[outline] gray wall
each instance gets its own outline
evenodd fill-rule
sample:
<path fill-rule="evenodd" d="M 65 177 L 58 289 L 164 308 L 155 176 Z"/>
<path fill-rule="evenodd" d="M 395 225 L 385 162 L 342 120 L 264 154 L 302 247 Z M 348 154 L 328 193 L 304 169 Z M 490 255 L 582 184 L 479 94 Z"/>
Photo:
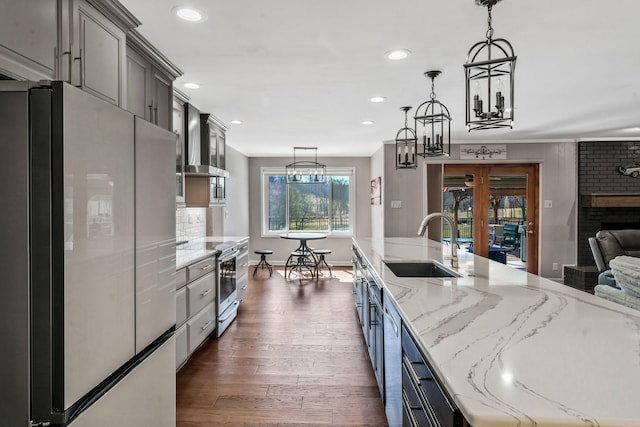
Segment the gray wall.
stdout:
<path fill-rule="evenodd" d="M 226 146 L 226 170 L 228 170 L 230 175 L 226 183 L 227 203 L 226 207 L 221 209 L 223 234 L 229 236 L 244 236 L 249 235 L 249 214 L 250 210 L 249 199 L 249 158 L 231 147 Z"/>
<path fill-rule="evenodd" d="M 262 199 L 261 178 L 261 167 L 282 167 L 284 174 L 284 165 L 292 161 L 292 157 L 252 157 L 248 159 L 249 175 L 249 234 L 251 238 L 250 245 L 250 260 L 252 264 L 257 263 L 259 256 L 253 253 L 254 250 L 266 248 L 274 250 L 274 254 L 267 259 L 273 264 L 284 264 L 291 251 L 295 248 L 296 242 L 282 239 L 276 236 L 261 236 L 261 203 Z M 371 161 L 370 157 L 331 157 L 329 158 L 318 158 L 318 161 L 323 163 L 330 167 L 355 167 L 356 203 L 355 209 L 356 219 L 355 236 L 360 237 L 371 236 L 370 182 L 371 178 L 370 166 Z M 331 249 L 333 253 L 327 257 L 328 262 L 337 265 L 351 265 L 351 237 L 330 237 L 314 244 L 314 247 Z"/>
<path fill-rule="evenodd" d="M 388 204 L 387 199 L 388 192 L 385 191 L 385 184 L 386 180 L 385 175 L 385 146 L 381 145 L 379 149 L 371 156 L 371 172 L 370 181 L 378 177 L 382 177 L 381 200 L 381 205 L 370 205 L 371 215 L 371 229 L 370 236 L 376 238 L 380 238 L 384 237 L 385 217 L 385 208 Z"/>
<path fill-rule="evenodd" d="M 384 144 L 385 159 L 384 163 L 385 173 L 383 178 L 384 198 L 384 237 L 414 237 L 425 212 L 425 165 L 420 157 L 417 169 L 395 169 L 395 144 Z M 400 208 L 391 208 L 391 201 L 398 201 L 402 204 Z"/>
<path fill-rule="evenodd" d="M 573 142 L 559 142 L 557 143 L 529 143 L 507 144 L 507 159 L 504 163 L 540 163 L 539 274 L 544 277 L 553 278 L 562 278 L 563 265 L 576 265 L 577 226 L 577 144 Z M 422 195 L 424 178 L 421 170 L 424 166 L 420 163 L 417 170 L 395 170 L 394 155 L 394 144 L 385 144 L 385 174 L 382 179 L 384 192 L 383 201 L 385 207 L 383 217 L 385 236 L 413 236 L 424 212 L 424 203 Z M 445 159 L 429 160 L 429 163 L 480 163 L 476 161 L 459 161 L 459 145 L 452 145 L 452 155 Z M 402 200 L 402 209 L 391 209 L 390 204 L 392 200 Z M 551 200 L 552 208 L 544 208 L 544 200 Z M 552 270 L 553 263 L 558 263 L 558 270 Z M 484 163 L 502 163 L 497 161 L 487 161 Z"/>

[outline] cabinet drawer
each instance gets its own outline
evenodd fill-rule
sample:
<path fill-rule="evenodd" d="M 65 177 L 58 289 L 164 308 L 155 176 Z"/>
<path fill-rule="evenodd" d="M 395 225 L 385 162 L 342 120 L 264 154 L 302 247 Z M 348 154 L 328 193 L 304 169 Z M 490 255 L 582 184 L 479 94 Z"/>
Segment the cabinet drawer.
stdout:
<path fill-rule="evenodd" d="M 179 289 L 185 285 L 187 281 L 187 271 L 186 267 L 176 271 L 176 289 Z"/>
<path fill-rule="evenodd" d="M 215 285 L 215 274 L 208 274 L 187 285 L 188 315 L 190 317 L 199 312 L 207 304 L 214 301 L 216 292 Z"/>
<path fill-rule="evenodd" d="M 185 362 L 187 358 L 189 353 L 188 348 L 188 340 L 187 325 L 185 324 L 177 330 L 175 334 L 176 340 L 176 370 Z"/>
<path fill-rule="evenodd" d="M 242 255 L 238 255 L 236 263 L 237 268 L 236 272 L 236 276 L 239 278 L 245 275 L 247 275 L 248 271 L 249 260 L 248 255 L 247 253 L 246 253 Z"/>
<path fill-rule="evenodd" d="M 210 257 L 203 260 L 193 264 L 187 267 L 187 280 L 191 282 L 192 281 L 210 272 L 215 271 L 216 267 L 216 262 L 215 257 Z"/>
<path fill-rule="evenodd" d="M 440 385 L 438 380 L 433 374 L 431 369 L 407 330 L 403 326 L 402 330 L 403 368 L 403 390 L 405 394 L 411 394 L 406 387 L 405 376 L 411 378 L 415 393 L 420 396 L 427 402 L 429 409 L 442 427 L 450 427 L 462 425 L 462 416 L 460 412 L 453 404 Z"/>
<path fill-rule="evenodd" d="M 187 309 L 186 288 L 184 287 L 176 291 L 176 324 L 178 327 L 186 321 L 187 317 Z"/>
<path fill-rule="evenodd" d="M 215 304 L 211 303 L 204 308 L 199 313 L 187 322 L 188 329 L 189 345 L 189 353 L 193 352 L 206 338 L 210 334 L 215 330 L 216 322 Z"/>

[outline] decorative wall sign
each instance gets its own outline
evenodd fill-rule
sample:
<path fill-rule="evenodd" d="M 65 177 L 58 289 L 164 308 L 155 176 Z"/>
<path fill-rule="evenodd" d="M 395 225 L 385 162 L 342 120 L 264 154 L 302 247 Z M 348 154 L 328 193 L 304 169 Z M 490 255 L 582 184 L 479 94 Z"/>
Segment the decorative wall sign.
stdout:
<path fill-rule="evenodd" d="M 380 205 L 381 203 L 381 177 L 377 177 L 371 181 L 371 205 Z"/>
<path fill-rule="evenodd" d="M 460 160 L 485 160 L 489 159 L 494 160 L 507 160 L 507 149 L 506 145 L 461 145 L 460 150 Z"/>

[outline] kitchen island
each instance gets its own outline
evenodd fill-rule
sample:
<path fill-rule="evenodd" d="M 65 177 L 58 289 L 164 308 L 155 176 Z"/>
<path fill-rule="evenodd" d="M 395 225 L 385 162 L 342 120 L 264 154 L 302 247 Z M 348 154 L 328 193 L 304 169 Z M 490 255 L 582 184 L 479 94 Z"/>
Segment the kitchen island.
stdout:
<path fill-rule="evenodd" d="M 640 426 L 640 312 L 599 298 L 592 295 L 466 252 L 460 253 L 458 273 L 463 277 L 427 278 L 396 277 L 383 261 L 434 260 L 450 266 L 443 254 L 449 254 L 449 246 L 423 238 L 353 238 L 354 250 L 373 277 L 382 286 L 385 302 L 392 303 L 400 314 L 402 324 L 423 355 L 441 386 L 467 422 L 474 427 L 527 426 Z"/>

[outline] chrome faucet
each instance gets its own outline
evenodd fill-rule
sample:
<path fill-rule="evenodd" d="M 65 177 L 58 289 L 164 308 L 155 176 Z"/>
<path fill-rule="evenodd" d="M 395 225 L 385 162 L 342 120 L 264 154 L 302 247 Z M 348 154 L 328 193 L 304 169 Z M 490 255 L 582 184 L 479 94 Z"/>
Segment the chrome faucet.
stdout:
<path fill-rule="evenodd" d="M 445 214 L 438 212 L 434 212 L 424 217 L 419 227 L 417 235 L 424 236 L 426 232 L 428 225 L 433 219 L 437 218 L 441 218 L 445 219 L 448 223 L 451 231 L 451 259 L 453 268 L 458 268 L 457 245 L 457 228 L 452 218 Z"/>

